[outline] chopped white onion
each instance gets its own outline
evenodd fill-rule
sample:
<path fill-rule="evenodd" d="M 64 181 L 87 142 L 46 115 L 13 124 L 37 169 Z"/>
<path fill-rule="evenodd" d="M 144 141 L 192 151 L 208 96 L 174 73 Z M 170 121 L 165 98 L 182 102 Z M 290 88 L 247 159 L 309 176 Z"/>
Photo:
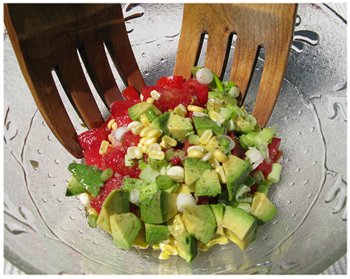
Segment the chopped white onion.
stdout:
<path fill-rule="evenodd" d="M 82 193 L 78 195 L 78 198 L 80 201 L 85 207 L 89 205 L 90 203 L 90 196 L 86 193 Z"/>
<path fill-rule="evenodd" d="M 250 147 L 245 153 L 246 156 L 252 165 L 252 168 L 253 170 L 259 165 L 263 162 L 264 158 L 260 151 L 254 147 Z"/>
<path fill-rule="evenodd" d="M 128 130 L 129 129 L 125 126 L 122 126 L 118 128 L 111 133 L 112 135 L 116 141 L 121 141 L 121 140 L 124 135 Z"/>
<path fill-rule="evenodd" d="M 208 116 L 208 114 L 201 112 L 193 112 L 193 114 L 192 115 L 196 117 L 201 117 Z"/>
<path fill-rule="evenodd" d="M 213 75 L 211 71 L 207 68 L 202 68 L 198 70 L 197 70 L 196 74 L 196 78 L 199 83 L 204 84 L 210 84 L 213 80 Z"/>
<path fill-rule="evenodd" d="M 240 92 L 238 88 L 238 87 L 235 86 L 231 88 L 228 92 L 228 94 L 232 96 L 233 97 L 238 97 Z"/>
<path fill-rule="evenodd" d="M 139 203 L 140 191 L 136 189 L 134 189 L 130 191 L 130 194 L 129 199 L 131 203 L 135 204 Z"/>
<path fill-rule="evenodd" d="M 191 194 L 187 193 L 179 193 L 177 196 L 176 205 L 179 212 L 184 212 L 184 211 L 187 207 L 194 206 L 196 205 L 196 201 L 194 197 Z"/>

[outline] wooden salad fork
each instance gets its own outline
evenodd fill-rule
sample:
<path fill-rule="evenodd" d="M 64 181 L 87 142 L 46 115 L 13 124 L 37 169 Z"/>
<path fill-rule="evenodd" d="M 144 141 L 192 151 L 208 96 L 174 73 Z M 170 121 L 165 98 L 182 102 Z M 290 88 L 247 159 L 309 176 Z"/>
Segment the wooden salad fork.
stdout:
<path fill-rule="evenodd" d="M 237 35 L 233 61 L 229 80 L 235 81 L 241 93 L 239 104 L 243 104 L 255 66 L 260 48 L 265 48 L 265 61 L 253 112 L 259 125 L 264 127 L 268 121 L 277 99 L 282 83 L 286 68 L 293 35 L 297 8 L 297 4 L 184 4 L 183 20 L 175 66 L 174 74 L 183 76 L 187 79 L 191 74 L 191 67 L 197 64 L 203 40 L 204 34 L 208 34 L 208 43 L 205 55 L 205 65 L 222 78 L 227 65 L 228 51 L 231 46 L 230 38 L 233 34 Z"/>
<path fill-rule="evenodd" d="M 104 102 L 109 107 L 114 100 L 122 99 L 122 96 L 111 71 L 104 48 L 105 45 L 121 78 L 125 84 L 133 86 L 141 92 L 144 82 L 132 51 L 125 25 L 121 4 L 4 4 L 4 21 L 21 69 L 39 110 L 51 130 L 64 147 L 73 155 L 78 158 L 83 158 L 82 150 L 79 144 L 76 131 L 63 104 L 52 76 L 52 70 L 55 70 L 66 93 L 76 111 L 89 129 L 102 126 L 104 120 L 89 87 L 79 60 L 78 51 L 94 86 Z"/>

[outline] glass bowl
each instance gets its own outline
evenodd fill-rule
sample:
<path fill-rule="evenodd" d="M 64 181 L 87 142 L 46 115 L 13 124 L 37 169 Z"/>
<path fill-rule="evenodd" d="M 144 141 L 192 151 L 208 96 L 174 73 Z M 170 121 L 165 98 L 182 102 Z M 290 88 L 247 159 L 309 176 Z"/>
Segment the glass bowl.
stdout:
<path fill-rule="evenodd" d="M 271 198 L 278 208 L 278 216 L 271 222 L 259 227 L 256 241 L 243 252 L 233 245 L 217 246 L 204 253 L 202 251 L 192 263 L 187 263 L 178 257 L 172 257 L 168 260 L 159 260 L 157 251 L 133 249 L 124 252 L 115 248 L 109 236 L 100 230 L 89 228 L 82 205 L 76 198 L 68 198 L 64 196 L 69 173 L 66 167 L 74 158 L 61 146 L 46 125 L 36 107 L 22 75 L 6 32 L 4 36 L 4 187 L 4 249 L 6 258 L 27 273 L 66 274 L 110 274 L 115 273 L 138 274 L 198 274 L 227 273 L 318 274 L 334 263 L 346 253 L 346 190 L 347 186 L 346 165 L 347 136 L 346 61 L 346 21 L 325 5 L 311 4 L 300 4 L 299 7 L 294 39 L 288 67 L 279 98 L 269 124 L 279 128 L 278 134 L 282 139 L 283 161 L 284 167 L 281 182 L 271 188 Z M 136 57 L 146 81 L 150 85 L 163 75 L 171 75 L 174 64 L 183 8 L 182 4 L 130 4 L 123 7 L 127 22 L 127 27 Z M 262 50 L 253 78 L 246 106 L 251 107 L 263 66 L 264 54 Z M 85 131 L 76 115 L 74 121 L 78 131 Z M 108 112 L 99 100 L 99 105 L 107 117 Z M 72 113 L 72 107 L 67 103 L 68 110 Z"/>

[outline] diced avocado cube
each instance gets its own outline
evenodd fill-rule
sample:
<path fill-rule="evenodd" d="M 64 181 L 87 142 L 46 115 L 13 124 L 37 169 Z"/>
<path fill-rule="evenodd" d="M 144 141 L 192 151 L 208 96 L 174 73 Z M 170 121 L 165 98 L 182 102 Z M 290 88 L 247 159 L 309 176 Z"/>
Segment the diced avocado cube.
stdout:
<path fill-rule="evenodd" d="M 254 195 L 252 204 L 251 209 L 251 214 L 261 221 L 266 222 L 270 221 L 271 220 L 275 217 L 277 213 L 277 209 L 275 205 L 268 199 L 266 195 L 262 193 L 256 192 Z"/>
<path fill-rule="evenodd" d="M 187 233 L 187 231 L 184 223 L 182 219 L 181 214 L 178 214 L 174 216 L 174 218 L 168 221 L 168 225 L 171 236 L 172 234 L 175 238 L 178 235 L 182 234 Z"/>
<path fill-rule="evenodd" d="M 200 144 L 200 140 L 199 142 L 200 137 L 199 136 L 195 134 L 191 134 L 190 136 L 189 134 L 188 141 L 189 143 L 193 145 L 197 145 Z"/>
<path fill-rule="evenodd" d="M 252 118 L 247 117 L 243 118 L 240 117 L 236 119 L 235 124 L 235 129 L 237 132 L 246 133 L 252 132 L 255 130 L 256 126 L 256 120 Z"/>
<path fill-rule="evenodd" d="M 189 134 L 193 133 L 193 128 L 192 124 L 190 120 L 173 113 L 170 113 L 169 119 L 168 119 L 167 123 L 167 127 L 169 132 L 172 137 L 181 142 L 183 142 Z"/>
<path fill-rule="evenodd" d="M 160 115 L 161 113 L 161 112 L 155 105 L 145 102 L 141 102 L 132 106 L 128 109 L 128 113 L 131 119 L 135 121 L 135 120 L 139 120 L 141 115 L 146 113 L 147 111 L 151 109 L 155 114 Z"/>
<path fill-rule="evenodd" d="M 179 255 L 181 257 L 187 262 L 190 262 L 196 257 L 197 253 L 197 242 L 194 236 L 188 233 L 183 233 L 185 234 L 180 234 L 175 237 L 176 241 L 176 245 L 178 249 Z"/>
<path fill-rule="evenodd" d="M 147 183 L 144 181 L 140 179 L 128 177 L 125 177 L 123 181 L 123 185 L 122 189 L 130 191 L 135 189 L 139 189 L 146 185 Z"/>
<path fill-rule="evenodd" d="M 247 162 L 234 155 L 229 155 L 227 161 L 222 164 L 225 174 L 227 182 L 227 188 L 229 200 L 230 201 L 232 200 L 239 186 L 243 184 L 247 178 L 251 170 L 251 165 Z"/>
<path fill-rule="evenodd" d="M 140 193 L 139 198 L 139 202 L 141 202 L 146 199 L 150 197 L 158 191 L 157 184 L 155 183 L 152 183 L 148 184 L 139 189 Z"/>
<path fill-rule="evenodd" d="M 252 231 L 256 229 L 257 225 L 256 219 L 251 215 L 242 209 L 238 208 L 235 208 L 231 206 L 226 206 L 223 221 L 223 227 L 228 229 L 238 236 L 237 237 L 241 240 L 244 240 L 246 236 L 250 234 Z"/>
<path fill-rule="evenodd" d="M 216 219 L 217 227 L 216 233 L 222 235 L 224 235 L 223 227 L 222 224 L 224 215 L 224 211 L 225 209 L 224 205 L 220 204 L 210 204 L 210 205 L 212 209 Z"/>
<path fill-rule="evenodd" d="M 215 216 L 210 206 L 211 205 L 195 205 L 197 206 L 187 207 L 183 214 L 182 218 L 186 227 L 187 231 L 195 236 L 195 238 L 202 242 L 202 243 L 207 244 L 215 233 L 217 225 Z"/>
<path fill-rule="evenodd" d="M 256 229 L 252 231 L 242 240 L 234 233 L 228 229 L 225 229 L 224 232 L 225 234 L 228 238 L 231 241 L 239 247 L 241 251 L 245 250 L 256 238 Z"/>
<path fill-rule="evenodd" d="M 102 205 L 102 207 L 99 215 L 97 221 L 97 225 L 104 230 L 109 233 L 111 233 L 111 230 L 109 222 L 109 217 L 114 214 L 118 214 L 125 213 L 129 212 L 129 192 L 130 191 L 117 189 L 110 192 L 110 193 L 105 200 Z"/>
<path fill-rule="evenodd" d="M 71 176 L 71 177 L 68 183 L 65 196 L 72 196 L 80 194 L 85 192 L 85 190 L 86 190 L 84 185 L 78 181 L 77 180 L 74 176 Z"/>
<path fill-rule="evenodd" d="M 266 195 L 268 194 L 270 184 L 266 181 L 264 181 L 260 183 L 257 188 L 256 192 L 258 192 L 262 193 Z"/>
<path fill-rule="evenodd" d="M 210 163 L 206 162 L 203 161 L 195 158 L 187 157 L 184 161 L 184 162 L 185 184 L 189 185 L 193 184 L 196 180 L 200 178 L 205 170 L 207 170 L 211 169 L 211 167 Z"/>
<path fill-rule="evenodd" d="M 145 226 L 145 230 L 146 242 L 149 244 L 153 244 L 158 243 L 169 238 L 170 233 L 167 225 L 163 225 L 149 224 L 146 223 Z"/>
<path fill-rule="evenodd" d="M 167 126 L 168 120 L 170 116 L 170 112 L 167 112 L 162 114 L 156 118 L 151 122 L 150 126 L 158 129 L 163 131 L 165 133 L 163 134 L 169 135 L 168 127 Z"/>
<path fill-rule="evenodd" d="M 175 183 L 175 181 L 168 176 L 166 175 L 160 175 L 156 177 L 156 184 L 158 189 L 161 190 L 165 190 L 171 188 Z"/>
<path fill-rule="evenodd" d="M 137 216 L 132 213 L 123 213 L 121 214 L 115 214 L 111 215 L 109 219 L 113 240 L 116 247 L 126 250 L 130 248 L 139 233 L 141 229 L 141 222 Z"/>
<path fill-rule="evenodd" d="M 205 116 L 199 116 L 201 117 L 195 116 L 191 119 L 193 119 L 193 122 L 198 135 L 201 136 L 204 131 L 210 129 L 212 130 L 215 135 L 221 135 L 223 134 L 225 130 L 224 127 L 222 127 L 218 126 L 216 122 Z"/>
<path fill-rule="evenodd" d="M 268 181 L 272 183 L 276 183 L 279 182 L 282 169 L 282 165 L 279 163 L 273 163 L 272 165 L 272 169 L 270 173 L 268 174 L 267 179 Z"/>
<path fill-rule="evenodd" d="M 176 200 L 177 194 L 168 193 L 164 191 L 158 191 L 148 198 L 144 200 L 140 203 L 141 217 L 142 221 L 146 223 L 155 224 L 161 224 L 173 217 L 177 214 Z"/>
<path fill-rule="evenodd" d="M 195 196 L 207 196 L 214 197 L 221 193 L 221 185 L 219 180 L 218 173 L 214 170 L 205 170 L 202 174 L 202 175 L 195 183 Z"/>

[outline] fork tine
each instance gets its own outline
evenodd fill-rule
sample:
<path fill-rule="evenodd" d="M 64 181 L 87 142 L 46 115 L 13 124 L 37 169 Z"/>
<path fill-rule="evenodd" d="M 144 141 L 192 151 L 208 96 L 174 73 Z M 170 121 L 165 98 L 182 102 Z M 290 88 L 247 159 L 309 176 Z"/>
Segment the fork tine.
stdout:
<path fill-rule="evenodd" d="M 271 48 L 267 48 L 265 56 L 265 62 L 260 82 L 257 96 L 253 111 L 253 114 L 257 120 L 258 124 L 263 128 L 267 123 L 273 110 L 275 104 L 277 100 L 284 76 L 286 65 L 283 61 L 288 58 L 289 48 L 288 43 L 284 48 L 271 46 Z"/>
<path fill-rule="evenodd" d="M 102 42 L 100 43 L 88 42 L 83 46 L 85 47 L 80 49 L 80 53 L 91 80 L 93 83 L 97 91 L 106 105 L 110 107 L 111 103 L 116 100 L 121 100 L 122 96 L 112 73 L 106 56 L 104 46 Z"/>
<path fill-rule="evenodd" d="M 220 77 L 221 77 L 224 72 L 223 68 L 227 57 L 227 51 L 230 34 L 227 30 L 226 32 L 221 30 L 219 33 L 216 29 L 212 34 L 211 31 L 208 35 L 208 44 L 206 54 L 205 66 L 209 68 Z"/>
<path fill-rule="evenodd" d="M 85 78 L 77 53 L 72 51 L 68 50 L 63 58 L 60 62 L 58 66 L 57 74 L 65 91 L 72 103 L 74 107 L 86 125 L 90 129 L 99 127 L 105 122 L 93 96 L 91 92 L 88 84 Z M 68 49 L 74 49 L 73 47 Z"/>
<path fill-rule="evenodd" d="M 258 55 L 258 47 L 251 39 L 244 37 L 244 34 L 238 34 L 237 37 L 232 67 L 230 75 L 230 80 L 235 81 L 237 85 L 241 92 L 240 101 L 241 105 L 244 101 L 248 87 L 252 77 L 256 62 L 256 59 Z M 243 63 L 246 67 L 241 67 Z"/>
<path fill-rule="evenodd" d="M 125 84 L 134 86 L 140 93 L 145 84 L 144 81 L 133 53 L 126 29 L 124 20 L 121 20 L 113 26 L 112 34 L 109 40 L 105 41 L 106 46 L 114 63 L 116 67 L 118 72 Z M 122 11 L 121 9 L 115 10 L 118 14 L 117 18 L 123 18 Z M 128 63 L 120 63 L 120 61 L 128 61 Z"/>

